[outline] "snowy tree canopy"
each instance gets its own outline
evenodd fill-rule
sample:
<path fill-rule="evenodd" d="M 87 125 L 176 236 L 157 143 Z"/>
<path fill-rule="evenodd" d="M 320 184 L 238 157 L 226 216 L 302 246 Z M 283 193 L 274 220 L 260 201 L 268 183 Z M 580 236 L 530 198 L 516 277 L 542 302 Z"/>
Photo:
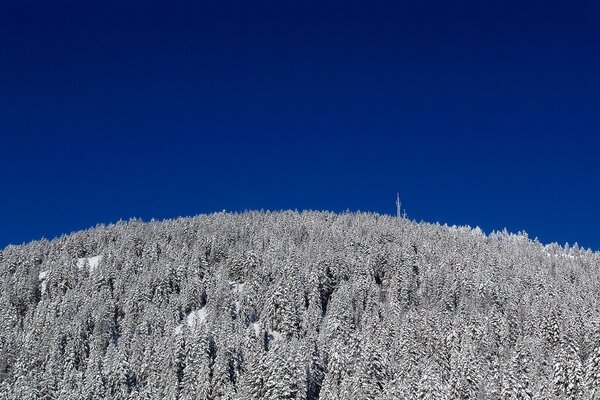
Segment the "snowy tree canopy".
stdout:
<path fill-rule="evenodd" d="M 0 399 L 309 399 L 600 399 L 600 254 L 574 246 L 543 245 L 524 234 L 494 233 L 487 235 L 477 229 L 444 226 L 367 213 L 281 212 L 249 212 L 241 214 L 224 213 L 148 223 L 135 220 L 95 228 L 53 240 L 6 247 L 0 254 Z"/>

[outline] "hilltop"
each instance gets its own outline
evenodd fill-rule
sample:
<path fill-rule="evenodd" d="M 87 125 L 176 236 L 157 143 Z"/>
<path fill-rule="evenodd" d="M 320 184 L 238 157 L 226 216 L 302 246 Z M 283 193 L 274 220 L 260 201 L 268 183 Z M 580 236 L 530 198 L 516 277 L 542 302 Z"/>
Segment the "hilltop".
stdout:
<path fill-rule="evenodd" d="M 0 255 L 0 398 L 5 399 L 355 399 L 528 399 L 599 398 L 600 380 L 600 253 L 573 247 L 542 244 L 522 233 L 496 232 L 488 235 L 477 229 L 422 223 L 370 213 L 284 212 L 250 212 L 239 214 L 220 213 L 165 221 L 144 222 L 136 220 L 93 228 L 49 241 L 45 240 L 5 248 Z"/>

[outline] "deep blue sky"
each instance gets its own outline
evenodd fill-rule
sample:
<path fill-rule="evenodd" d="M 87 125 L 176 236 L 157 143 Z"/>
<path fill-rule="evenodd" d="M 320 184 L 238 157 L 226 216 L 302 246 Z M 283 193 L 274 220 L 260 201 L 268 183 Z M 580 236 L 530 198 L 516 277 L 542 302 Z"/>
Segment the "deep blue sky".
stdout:
<path fill-rule="evenodd" d="M 266 209 L 297 209 L 358 210 L 395 213 L 395 195 L 398 191 L 411 219 L 480 226 L 487 231 L 495 229 L 523 230 L 545 242 L 574 243 L 600 250 L 600 169 L 598 158 L 600 147 L 600 9 L 597 1 L 442 1 L 338 2 L 314 1 L 232 2 L 224 1 L 22 1 L 0 2 L 0 246 L 56 235 L 128 217 L 163 218 L 225 210 Z"/>

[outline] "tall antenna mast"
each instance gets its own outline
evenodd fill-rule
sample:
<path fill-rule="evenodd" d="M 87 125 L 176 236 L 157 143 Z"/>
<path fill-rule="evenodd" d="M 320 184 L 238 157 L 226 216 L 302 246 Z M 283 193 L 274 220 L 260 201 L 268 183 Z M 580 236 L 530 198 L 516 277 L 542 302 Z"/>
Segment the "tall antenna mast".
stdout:
<path fill-rule="evenodd" d="M 399 196 L 399 193 L 397 193 L 396 205 L 397 211 L 397 219 L 400 219 L 401 217 L 401 204 Z"/>

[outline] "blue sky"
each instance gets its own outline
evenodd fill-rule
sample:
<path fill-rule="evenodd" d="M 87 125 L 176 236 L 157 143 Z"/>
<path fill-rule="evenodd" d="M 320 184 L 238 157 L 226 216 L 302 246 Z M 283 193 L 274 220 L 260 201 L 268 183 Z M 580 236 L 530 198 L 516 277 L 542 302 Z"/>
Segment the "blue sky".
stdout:
<path fill-rule="evenodd" d="M 487 231 L 496 229 L 523 230 L 545 242 L 574 243 L 600 250 L 600 169 L 598 162 L 600 115 L 600 7 L 593 1 L 461 2 L 337 2 L 119 1 L 95 2 L 65 1 L 47 2 L 26 0 L 0 6 L 0 246 L 60 235 L 95 225 L 135 217 L 158 219 L 224 210 L 269 209 L 358 210 L 395 213 L 395 196 L 398 191 L 411 219 L 478 226 Z"/>

